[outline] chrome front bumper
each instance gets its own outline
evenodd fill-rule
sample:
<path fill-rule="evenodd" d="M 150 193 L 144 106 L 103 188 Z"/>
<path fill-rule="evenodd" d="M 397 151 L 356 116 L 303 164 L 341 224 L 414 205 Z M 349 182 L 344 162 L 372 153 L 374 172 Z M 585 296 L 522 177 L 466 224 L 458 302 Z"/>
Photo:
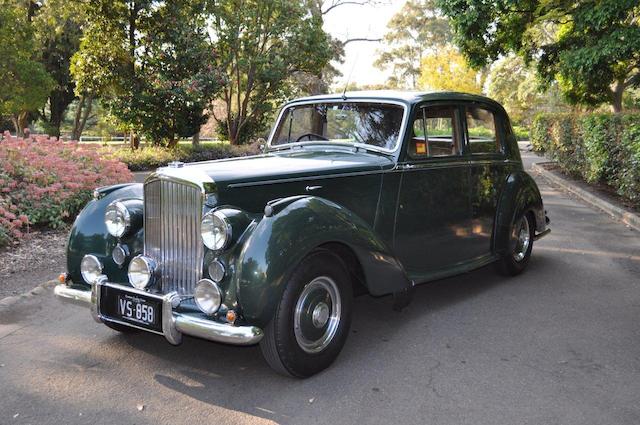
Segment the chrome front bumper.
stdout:
<path fill-rule="evenodd" d="M 180 297 L 176 292 L 171 292 L 160 297 L 162 301 L 162 333 L 143 328 L 137 328 L 148 332 L 162 334 L 170 344 L 177 345 L 181 343 L 183 334 L 218 342 L 236 345 L 250 345 L 258 343 L 263 338 L 263 332 L 260 328 L 252 326 L 237 326 L 212 321 L 173 311 L 179 305 Z M 101 287 L 106 286 L 136 294 L 150 296 L 147 292 L 137 290 L 133 288 L 108 282 L 106 277 L 102 276 L 91 286 L 91 291 L 75 289 L 63 284 L 57 285 L 54 289 L 55 295 L 61 300 L 73 304 L 90 308 L 94 320 L 100 323 L 107 322 L 116 323 L 136 328 L 132 323 L 123 322 L 103 315 L 99 312 Z"/>

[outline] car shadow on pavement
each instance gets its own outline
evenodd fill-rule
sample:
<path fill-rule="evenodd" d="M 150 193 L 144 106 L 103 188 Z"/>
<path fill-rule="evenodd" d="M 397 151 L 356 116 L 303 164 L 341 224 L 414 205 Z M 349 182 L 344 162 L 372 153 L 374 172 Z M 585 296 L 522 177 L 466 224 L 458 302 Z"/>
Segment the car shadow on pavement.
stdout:
<path fill-rule="evenodd" d="M 366 371 L 372 363 L 389 361 L 379 353 L 389 347 L 404 347 L 415 337 L 417 327 L 429 327 L 430 320 L 440 311 L 445 312 L 459 303 L 472 300 L 488 291 L 501 291 L 503 287 L 518 284 L 518 278 L 503 277 L 494 272 L 492 265 L 466 274 L 418 286 L 411 304 L 401 312 L 392 311 L 392 297 L 374 298 L 366 295 L 356 298 L 350 337 L 343 351 L 334 364 L 324 372 L 305 380 L 282 377 L 274 373 L 262 358 L 259 347 L 236 347 L 213 343 L 185 336 L 182 346 L 172 347 L 156 336 L 144 333 L 123 336 L 124 341 L 131 346 L 163 361 L 164 367 L 155 373 L 154 380 L 166 388 L 205 403 L 279 422 L 289 422 L 298 415 L 300 406 L 293 406 L 288 400 L 302 394 L 316 394 L 320 387 L 324 398 L 339 400 L 341 396 L 334 388 L 336 381 L 355 370 Z M 536 269 L 544 269 L 552 259 L 546 255 L 532 259 L 528 273 L 536 273 Z M 402 362 L 404 356 L 425 355 L 402 349 L 393 361 Z"/>

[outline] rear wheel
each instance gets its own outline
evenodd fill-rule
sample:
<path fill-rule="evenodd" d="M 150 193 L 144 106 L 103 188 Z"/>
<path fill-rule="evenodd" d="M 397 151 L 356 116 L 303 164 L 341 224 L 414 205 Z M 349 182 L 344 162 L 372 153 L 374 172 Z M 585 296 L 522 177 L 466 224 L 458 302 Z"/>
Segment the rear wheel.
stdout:
<path fill-rule="evenodd" d="M 513 276 L 521 273 L 526 267 L 529 261 L 532 251 L 535 227 L 534 215 L 530 212 L 517 217 L 511 225 L 508 250 L 497 263 L 498 270 L 503 274 Z"/>
<path fill-rule="evenodd" d="M 338 356 L 348 335 L 351 320 L 352 300 L 352 287 L 349 275 L 340 259 L 328 250 L 316 250 L 302 260 L 288 281 L 272 321 L 265 329 L 265 334 L 260 344 L 263 355 L 271 367 L 280 374 L 303 378 L 317 373 L 328 367 Z"/>

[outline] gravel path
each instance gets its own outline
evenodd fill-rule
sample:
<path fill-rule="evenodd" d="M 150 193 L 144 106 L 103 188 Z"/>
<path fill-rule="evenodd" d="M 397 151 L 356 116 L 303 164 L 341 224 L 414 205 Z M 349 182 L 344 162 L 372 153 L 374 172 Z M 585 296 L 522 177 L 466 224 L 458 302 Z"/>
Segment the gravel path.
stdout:
<path fill-rule="evenodd" d="M 67 229 L 52 231 L 40 231 L 32 232 L 28 238 L 17 245 L 0 248 L 0 299 L 10 296 L 20 295 L 49 280 L 55 279 L 60 273 L 65 271 L 65 249 L 68 233 Z"/>

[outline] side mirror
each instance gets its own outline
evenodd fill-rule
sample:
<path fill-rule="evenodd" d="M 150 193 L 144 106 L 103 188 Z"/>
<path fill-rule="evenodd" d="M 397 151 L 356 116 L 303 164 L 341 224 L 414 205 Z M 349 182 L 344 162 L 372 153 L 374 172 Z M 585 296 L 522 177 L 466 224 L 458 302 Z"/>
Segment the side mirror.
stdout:
<path fill-rule="evenodd" d="M 258 142 L 260 152 L 265 153 L 266 153 L 267 145 L 266 141 L 264 138 L 261 138 L 257 139 L 257 144 Z"/>

